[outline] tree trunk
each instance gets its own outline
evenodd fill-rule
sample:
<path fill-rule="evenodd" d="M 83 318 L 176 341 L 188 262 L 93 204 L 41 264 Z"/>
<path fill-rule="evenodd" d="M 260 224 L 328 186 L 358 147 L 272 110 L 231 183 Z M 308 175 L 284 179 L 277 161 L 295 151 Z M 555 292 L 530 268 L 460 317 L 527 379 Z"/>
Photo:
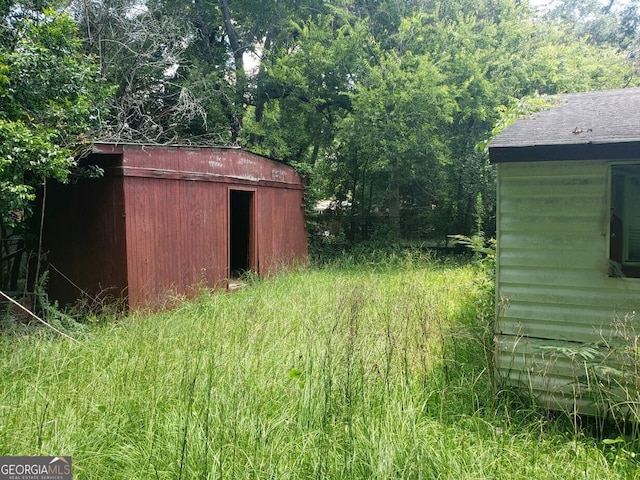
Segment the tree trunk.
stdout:
<path fill-rule="evenodd" d="M 397 162 L 393 162 L 391 166 L 390 192 L 389 205 L 389 216 L 391 232 L 394 238 L 400 238 L 400 218 L 401 206 L 400 183 L 400 174 Z"/>
<path fill-rule="evenodd" d="M 246 48 L 242 43 L 233 26 L 228 0 L 220 0 L 220 7 L 222 12 L 225 29 L 234 60 L 235 80 L 235 93 L 233 101 L 228 103 L 228 109 L 227 116 L 230 122 L 231 136 L 232 143 L 236 143 L 242 127 L 246 87 L 247 82 L 244 67 L 243 55 Z"/>
<path fill-rule="evenodd" d="M 263 53 L 258 69 L 257 80 L 257 86 L 255 112 L 255 120 L 258 124 L 262 119 L 264 112 L 264 108 L 267 98 L 265 91 L 264 79 L 266 75 L 265 69 L 263 63 L 265 57 L 269 55 L 274 35 L 275 35 L 277 15 L 274 15 L 267 31 L 262 51 Z M 280 7 L 280 0 L 278 0 L 275 11 L 278 12 Z"/>

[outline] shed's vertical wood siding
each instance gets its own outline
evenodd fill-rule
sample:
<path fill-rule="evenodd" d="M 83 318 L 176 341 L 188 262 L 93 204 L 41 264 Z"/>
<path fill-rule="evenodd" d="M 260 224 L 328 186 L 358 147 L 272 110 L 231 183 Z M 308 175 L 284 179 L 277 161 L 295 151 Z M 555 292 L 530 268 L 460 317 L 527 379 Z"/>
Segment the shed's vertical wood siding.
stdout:
<path fill-rule="evenodd" d="M 300 226 L 305 224 L 303 201 L 299 191 L 292 189 L 284 189 L 262 188 L 259 193 L 259 202 L 261 214 L 258 219 L 258 253 L 260 272 L 267 274 L 272 273 L 285 264 L 290 264 L 292 259 L 302 260 L 306 255 L 306 246 L 301 245 L 301 240 L 299 234 Z M 300 248 L 304 248 L 304 256 L 299 256 Z"/>
<path fill-rule="evenodd" d="M 48 216 L 48 244 L 52 251 L 52 263 L 63 264 L 82 287 L 94 293 L 98 283 L 105 285 L 107 281 L 126 290 L 129 307 L 162 306 L 173 293 L 190 295 L 200 286 L 215 287 L 226 284 L 229 273 L 229 238 L 230 189 L 254 191 L 253 213 L 255 246 L 251 255 L 259 274 L 270 273 L 286 264 L 305 261 L 307 253 L 307 238 L 302 204 L 303 186 L 301 178 L 292 168 L 239 149 L 99 144 L 85 161 L 98 164 L 106 170 L 103 178 L 82 181 L 75 185 L 61 186 L 59 199 L 54 201 L 58 214 Z M 79 250 L 67 248 L 72 237 L 75 245 L 85 239 Z M 116 269 L 118 276 L 104 274 Z M 104 189 L 108 194 L 108 199 L 101 193 Z"/>
<path fill-rule="evenodd" d="M 612 323 L 615 318 L 640 309 L 640 279 L 616 278 L 609 277 L 608 242 L 609 218 L 609 179 L 610 161 L 571 161 L 567 162 L 541 162 L 503 163 L 498 165 L 498 211 L 497 298 L 499 305 L 496 333 L 496 358 L 499 371 L 509 382 L 527 388 L 553 408 L 590 410 L 592 406 L 580 381 L 586 369 L 580 354 L 573 358 L 559 352 L 563 349 L 579 350 L 581 346 L 595 344 L 610 336 Z"/>
<path fill-rule="evenodd" d="M 173 293 L 190 294 L 197 285 L 214 287 L 227 278 L 227 192 L 224 184 L 178 180 L 135 177 L 125 177 L 127 232 L 127 243 L 129 302 L 132 306 L 152 304 L 159 306 Z"/>
<path fill-rule="evenodd" d="M 82 296 L 81 289 L 90 295 L 106 295 L 110 297 L 118 297 L 127 293 L 127 280 L 125 206 L 122 178 L 110 178 L 85 179 L 73 185 L 62 185 L 50 182 L 46 203 L 44 231 L 45 253 L 50 261 L 49 272 L 49 292 L 52 297 L 64 304 L 73 302 Z"/>

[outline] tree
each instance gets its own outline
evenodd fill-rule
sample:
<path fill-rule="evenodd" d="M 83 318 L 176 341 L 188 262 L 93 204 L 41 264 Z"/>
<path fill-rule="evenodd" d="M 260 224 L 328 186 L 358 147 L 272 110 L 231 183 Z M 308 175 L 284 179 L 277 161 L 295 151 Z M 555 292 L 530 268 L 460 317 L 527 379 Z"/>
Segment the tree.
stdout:
<path fill-rule="evenodd" d="M 23 3 L 9 5 L 5 4 L 0 32 L 3 40 L 0 48 L 0 257 L 13 257 L 9 281 L 5 284 L 5 265 L 0 265 L 0 287 L 16 290 L 22 249 L 25 245 L 25 236 L 37 191 L 43 188 L 47 179 L 66 181 L 76 166 L 75 155 L 82 144 L 90 139 L 91 130 L 101 127 L 101 105 L 108 94 L 91 59 L 83 55 L 75 22 L 66 15 L 48 7 L 39 8 Z M 18 244 L 12 250 L 6 240 L 12 234 Z"/>
<path fill-rule="evenodd" d="M 85 139 L 89 130 L 100 126 L 101 104 L 107 93 L 91 60 L 82 54 L 75 23 L 66 15 L 47 8 L 39 12 L 16 8 L 20 15 L 6 14 L 3 24 L 3 37 L 11 39 L 0 47 L 0 213 L 3 225 L 12 227 L 31 210 L 30 203 L 34 198 L 36 189 L 49 177 L 65 181 L 75 163 L 73 156 L 74 148 Z"/>
<path fill-rule="evenodd" d="M 401 42 L 412 50 L 429 56 L 441 68 L 453 90 L 457 105 L 447 139 L 454 157 L 446 166 L 448 194 L 440 204 L 448 207 L 442 212 L 452 219 L 446 226 L 449 232 L 470 232 L 473 226 L 474 203 L 479 193 L 488 205 L 494 205 L 495 191 L 493 172 L 481 152 L 476 151 L 475 145 L 487 136 L 502 106 L 512 104 L 522 97 L 538 93 L 551 95 L 564 92 L 623 87 L 628 80 L 630 72 L 624 58 L 609 47 L 594 48 L 583 39 L 577 38 L 563 27 L 538 22 L 523 4 L 519 5 L 515 2 L 474 2 L 472 6 L 462 0 L 457 7 L 454 2 L 447 2 L 448 10 L 435 9 L 410 18 L 402 32 Z M 493 219 L 485 218 L 485 225 L 491 225 Z"/>
<path fill-rule="evenodd" d="M 268 65 L 273 50 L 278 51 L 295 29 L 291 25 L 326 8 L 321 0 L 268 0 L 263 2 L 218 0 L 213 3 L 200 0 L 185 2 L 178 0 L 149 0 L 147 4 L 150 13 L 157 18 L 170 18 L 184 28 L 183 43 L 185 50 L 178 64 L 176 80 L 180 86 L 189 90 L 202 102 L 208 123 L 188 131 L 192 135 L 202 135 L 214 130 L 220 143 L 236 144 L 240 142 L 248 109 L 251 108 L 251 116 L 261 122 L 265 103 L 270 94 L 265 79 L 264 65 Z M 261 59 L 256 69 L 251 69 L 245 62 L 248 55 Z"/>
<path fill-rule="evenodd" d="M 561 25 L 548 25 L 536 19 L 525 3 L 509 0 L 473 2 L 462 0 L 447 2 L 345 2 L 330 15 L 314 17 L 303 24 L 291 42 L 265 68 L 276 93 L 263 106 L 268 115 L 249 127 L 261 131 L 261 138 L 278 138 L 278 148 L 291 158 L 304 159 L 311 167 L 316 185 L 324 197 L 351 203 L 349 232 L 355 237 L 368 235 L 367 218 L 384 214 L 391 220 L 393 235 L 402 235 L 402 218 L 411 226 L 405 234 L 443 236 L 447 233 L 470 233 L 474 222 L 473 209 L 479 194 L 490 206 L 494 197 L 493 171 L 475 145 L 487 137 L 502 105 L 508 105 L 526 95 L 621 87 L 628 83 L 630 72 L 623 56 L 607 45 L 595 47 Z M 415 229 L 415 225 L 429 225 L 433 228 Z"/>
<path fill-rule="evenodd" d="M 546 15 L 546 19 L 553 22 L 557 22 L 573 30 L 577 37 L 586 37 L 591 44 L 612 46 L 625 50 L 637 35 L 633 25 L 638 23 L 638 8 L 635 2 L 628 3 L 615 0 L 560 0 Z"/>
<path fill-rule="evenodd" d="M 633 74 L 621 49 L 607 33 L 589 35 L 560 21 L 581 5 L 573 0 L 563 0 L 566 9 L 551 22 L 542 21 L 522 0 L 464 0 L 407 2 L 403 0 L 268 0 L 262 1 L 76 0 L 88 50 L 100 58 L 103 76 L 119 86 L 110 117 L 116 135 L 144 141 L 183 141 L 238 144 L 298 166 L 309 175 L 312 192 L 351 205 L 349 231 L 354 240 L 371 235 L 373 218 L 396 236 L 443 237 L 447 233 L 471 233 L 477 197 L 492 206 L 494 194 L 492 169 L 474 145 L 487 137 L 501 109 L 526 96 L 619 87 L 633 83 Z M 638 18 L 632 11 L 617 9 L 615 0 L 609 6 L 627 40 Z M 595 0 L 580 11 L 597 8 Z M 248 66 L 247 59 L 258 59 L 255 67 Z M 611 13 L 600 9 L 598 15 L 608 18 Z M 591 17 L 580 17 L 585 26 Z M 415 230 L 416 224 L 429 226 Z"/>
<path fill-rule="evenodd" d="M 308 162 L 312 167 L 318 158 L 319 152 L 331 148 L 340 121 L 352 108 L 352 95 L 356 79 L 364 75 L 370 51 L 368 32 L 364 23 L 351 24 L 348 14 L 337 13 L 319 16 L 293 25 L 295 34 L 289 44 L 279 45 L 279 52 L 264 62 L 261 89 L 265 98 L 261 105 L 262 112 L 251 119 L 251 110 L 247 116 L 248 123 L 247 144 L 265 154 L 275 156 L 287 162 Z"/>
<path fill-rule="evenodd" d="M 615 49 L 627 57 L 633 66 L 635 77 L 640 69 L 638 52 L 640 45 L 640 36 L 637 29 L 640 24 L 640 7 L 636 1 L 604 0 L 590 0 L 586 2 L 574 0 L 561 0 L 545 16 L 545 21 L 557 23 L 570 30 L 576 36 L 585 38 L 591 45 L 611 47 Z"/>
<path fill-rule="evenodd" d="M 183 138 L 190 128 L 197 129 L 206 123 L 206 113 L 202 99 L 196 97 L 190 89 L 181 85 L 178 70 L 183 65 L 188 36 L 188 31 L 182 23 L 171 17 L 157 15 L 137 0 L 78 0 L 73 3 L 73 10 L 81 29 L 85 52 L 97 58 L 102 78 L 117 87 L 110 101 L 107 123 L 109 128 L 104 133 L 106 139 L 123 141 L 166 142 Z"/>
<path fill-rule="evenodd" d="M 454 98 L 442 72 L 425 57 L 415 55 L 407 51 L 401 56 L 394 52 L 386 53 L 378 57 L 378 61 L 372 68 L 369 76 L 358 89 L 355 95 L 353 113 L 346 123 L 339 138 L 346 144 L 344 150 L 360 158 L 359 166 L 361 182 L 355 183 L 352 193 L 356 205 L 360 204 L 364 218 L 376 210 L 388 218 L 388 232 L 398 238 L 401 234 L 401 212 L 422 206 L 435 205 L 441 195 L 443 185 L 442 166 L 452 158 L 446 137 L 455 107 Z M 373 181 L 381 187 L 376 193 L 370 188 L 368 205 L 358 201 L 357 191 L 365 189 Z"/>

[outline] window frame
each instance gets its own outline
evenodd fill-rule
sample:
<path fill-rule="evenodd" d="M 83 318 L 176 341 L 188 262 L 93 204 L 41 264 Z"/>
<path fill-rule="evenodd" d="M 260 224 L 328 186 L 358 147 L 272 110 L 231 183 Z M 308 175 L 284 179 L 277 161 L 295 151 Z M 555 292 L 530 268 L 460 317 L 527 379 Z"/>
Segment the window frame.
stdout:
<path fill-rule="evenodd" d="M 630 163 L 611 164 L 609 171 L 609 228 L 608 232 L 610 269 L 609 276 L 614 277 L 640 278 L 640 256 L 635 259 L 629 259 L 629 251 L 630 223 L 634 223 L 635 228 L 640 232 L 640 213 L 635 214 L 635 223 L 631 218 L 632 212 L 628 206 L 630 202 L 629 185 L 634 177 L 637 189 L 634 193 L 640 205 L 640 161 Z M 640 241 L 634 248 L 640 251 Z M 640 207 L 635 211 L 640 212 Z"/>

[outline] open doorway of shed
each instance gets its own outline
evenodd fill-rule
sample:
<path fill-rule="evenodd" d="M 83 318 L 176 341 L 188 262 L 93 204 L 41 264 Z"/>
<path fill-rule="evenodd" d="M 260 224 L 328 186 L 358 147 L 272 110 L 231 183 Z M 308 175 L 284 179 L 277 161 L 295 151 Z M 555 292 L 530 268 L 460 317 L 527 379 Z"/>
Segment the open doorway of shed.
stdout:
<path fill-rule="evenodd" d="M 253 253 L 255 242 L 255 237 L 253 216 L 254 208 L 254 191 L 240 190 L 230 190 L 230 199 L 229 222 L 230 226 L 229 251 L 230 278 L 237 278 L 247 271 L 256 270 L 255 261 L 255 257 Z"/>

